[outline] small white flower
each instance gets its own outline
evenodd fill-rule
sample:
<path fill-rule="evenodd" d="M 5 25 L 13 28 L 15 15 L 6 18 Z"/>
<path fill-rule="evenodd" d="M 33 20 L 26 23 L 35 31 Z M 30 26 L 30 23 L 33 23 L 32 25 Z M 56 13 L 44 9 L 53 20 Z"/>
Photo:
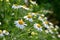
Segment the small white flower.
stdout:
<path fill-rule="evenodd" d="M 54 36 L 52 36 L 52 38 L 57 38 Z"/>
<path fill-rule="evenodd" d="M 25 19 L 31 22 L 33 22 L 32 15 L 31 15 L 24 16 Z"/>
<path fill-rule="evenodd" d="M 2 30 L 0 30 L 0 37 L 3 37 L 4 36 Z"/>
<path fill-rule="evenodd" d="M 36 1 L 29 1 L 33 4 L 36 4 Z"/>
<path fill-rule="evenodd" d="M 26 26 L 28 25 L 26 24 L 25 24 L 23 20 L 22 19 L 17 21 L 16 21 L 13 23 L 17 25 L 15 26 L 19 28 L 22 29 Z"/>
<path fill-rule="evenodd" d="M 42 16 L 40 16 L 39 15 L 38 20 L 44 21 Z"/>
<path fill-rule="evenodd" d="M 53 23 L 49 22 L 49 25 L 53 26 Z"/>
<path fill-rule="evenodd" d="M 38 14 L 36 13 L 27 13 L 33 16 L 36 16 Z"/>
<path fill-rule="evenodd" d="M 21 7 L 26 10 L 31 10 L 29 8 L 24 5 Z"/>
<path fill-rule="evenodd" d="M 1 26 L 1 21 L 0 24 Z"/>
<path fill-rule="evenodd" d="M 60 34 L 56 35 L 59 37 L 57 38 L 60 38 Z"/>
<path fill-rule="evenodd" d="M 60 29 L 59 28 L 56 24 L 55 27 L 56 29 Z"/>
<path fill-rule="evenodd" d="M 20 8 L 24 7 L 23 6 L 15 4 L 13 4 L 12 8 L 16 9 Z"/>
<path fill-rule="evenodd" d="M 47 21 L 43 21 L 43 23 L 44 27 L 49 28 L 49 24 L 48 26 L 49 22 Z"/>
<path fill-rule="evenodd" d="M 52 25 L 48 26 L 51 28 L 54 28 L 54 26 Z"/>
<path fill-rule="evenodd" d="M 47 33 L 49 33 L 49 31 L 47 30 L 44 31 Z"/>
<path fill-rule="evenodd" d="M 48 29 L 51 34 L 55 33 L 51 30 L 53 29 Z"/>
<path fill-rule="evenodd" d="M 8 35 L 9 35 L 9 32 L 7 30 L 3 30 L 3 34 Z"/>
<path fill-rule="evenodd" d="M 35 23 L 34 25 L 34 29 L 35 28 L 38 30 L 42 31 L 42 28 L 40 24 Z"/>
<path fill-rule="evenodd" d="M 13 16 L 14 14 L 15 13 L 10 14 Z"/>

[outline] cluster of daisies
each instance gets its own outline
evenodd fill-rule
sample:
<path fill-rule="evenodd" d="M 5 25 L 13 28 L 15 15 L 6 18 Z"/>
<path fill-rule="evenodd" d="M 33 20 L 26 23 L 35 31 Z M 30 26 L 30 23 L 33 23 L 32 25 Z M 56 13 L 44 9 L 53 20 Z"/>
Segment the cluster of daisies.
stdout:
<path fill-rule="evenodd" d="M 54 28 L 54 25 L 46 19 L 48 18 L 43 15 L 45 14 L 37 13 L 33 13 L 31 12 L 29 13 L 23 17 L 23 18 L 31 23 L 34 23 L 32 27 L 33 27 L 37 30 L 41 32 L 42 31 L 46 31 L 44 32 L 54 34 L 56 31 L 56 34 L 58 34 L 57 30 L 60 28 L 56 25 Z M 14 21 L 14 23 L 16 26 L 17 27 L 21 29 L 23 29 L 27 26 L 28 26 L 24 20 L 23 19 L 19 19 L 21 20 Z M 23 6 L 21 5 L 13 4 L 12 8 L 17 9 L 22 8 L 26 10 L 31 10 L 31 8 L 27 8 L 24 4 Z M 52 11 L 46 10 L 40 10 L 40 12 L 47 13 L 54 13 Z M 36 5 L 37 5 L 35 1 L 31 1 L 30 0 L 31 4 Z M 42 23 L 34 22 L 36 21 L 40 21 Z"/>
<path fill-rule="evenodd" d="M 2 37 L 6 35 L 9 35 L 9 32 L 6 30 L 0 30 L 0 37 Z"/>
<path fill-rule="evenodd" d="M 28 13 L 27 15 L 23 17 L 25 20 L 31 22 L 29 23 L 33 23 L 33 26 L 31 27 L 33 27 L 38 31 L 43 32 L 43 31 L 48 34 L 57 34 L 57 35 L 60 39 L 60 33 L 59 35 L 58 31 L 59 28 L 56 24 L 54 28 L 54 25 L 46 19 L 48 18 L 43 15 L 45 14 L 33 13 Z M 14 23 L 16 26 L 17 27 L 21 29 L 23 29 L 27 27 L 28 26 L 30 25 L 27 25 L 25 21 L 23 19 L 19 19 L 21 20 L 14 21 Z M 36 21 L 41 21 L 39 22 L 34 22 Z M 41 23 L 40 24 L 40 22 L 41 22 Z"/>

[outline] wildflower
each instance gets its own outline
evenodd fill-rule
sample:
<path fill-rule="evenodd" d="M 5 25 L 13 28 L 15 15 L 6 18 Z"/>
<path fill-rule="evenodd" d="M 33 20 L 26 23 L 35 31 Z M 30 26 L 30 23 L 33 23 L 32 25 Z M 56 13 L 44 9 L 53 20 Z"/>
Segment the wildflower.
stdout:
<path fill-rule="evenodd" d="M 47 30 L 44 31 L 47 33 L 49 33 L 49 31 Z"/>
<path fill-rule="evenodd" d="M 16 9 L 20 8 L 24 7 L 23 6 L 15 4 L 13 4 L 12 8 Z"/>
<path fill-rule="evenodd" d="M 53 11 L 45 10 L 40 10 L 40 12 L 47 13 L 53 13 Z"/>
<path fill-rule="evenodd" d="M 40 24 L 35 23 L 34 25 L 34 29 L 35 28 L 38 30 L 42 31 L 42 28 Z"/>
<path fill-rule="evenodd" d="M 4 36 L 2 30 L 0 30 L 0 37 L 3 37 Z"/>
<path fill-rule="evenodd" d="M 57 38 L 60 38 L 60 34 L 56 35 L 59 37 Z"/>
<path fill-rule="evenodd" d="M 40 17 L 39 15 L 38 20 L 44 21 L 44 14 L 40 14 Z"/>
<path fill-rule="evenodd" d="M 60 29 L 59 28 L 56 24 L 55 27 L 56 29 Z"/>
<path fill-rule="evenodd" d="M 43 21 L 43 17 L 41 16 L 39 16 L 38 19 L 39 20 Z"/>
<path fill-rule="evenodd" d="M 33 4 L 36 4 L 36 1 L 31 1 L 31 0 L 29 1 Z"/>
<path fill-rule="evenodd" d="M 54 36 L 52 36 L 52 38 L 57 38 Z"/>
<path fill-rule="evenodd" d="M 0 24 L 1 26 L 1 21 Z"/>
<path fill-rule="evenodd" d="M 3 34 L 8 35 L 9 35 L 9 32 L 7 30 L 3 30 Z"/>
<path fill-rule="evenodd" d="M 50 21 L 49 24 L 50 28 L 54 28 L 52 23 Z"/>
<path fill-rule="evenodd" d="M 48 30 L 51 34 L 55 33 L 51 30 L 53 29 L 48 29 Z"/>
<path fill-rule="evenodd" d="M 21 20 L 15 21 L 16 26 L 21 29 L 22 29 L 26 26 L 28 25 L 26 24 L 25 23 L 21 18 Z"/>
<path fill-rule="evenodd" d="M 21 7 L 26 10 L 31 10 L 28 8 L 24 5 Z"/>
<path fill-rule="evenodd" d="M 38 14 L 34 13 L 28 13 L 28 15 L 36 16 Z"/>
<path fill-rule="evenodd" d="M 25 19 L 31 22 L 33 22 L 32 15 L 28 14 L 30 15 L 24 16 Z"/>
<path fill-rule="evenodd" d="M 44 27 L 49 28 L 49 24 L 48 26 L 49 22 L 47 21 L 43 21 L 43 23 Z"/>

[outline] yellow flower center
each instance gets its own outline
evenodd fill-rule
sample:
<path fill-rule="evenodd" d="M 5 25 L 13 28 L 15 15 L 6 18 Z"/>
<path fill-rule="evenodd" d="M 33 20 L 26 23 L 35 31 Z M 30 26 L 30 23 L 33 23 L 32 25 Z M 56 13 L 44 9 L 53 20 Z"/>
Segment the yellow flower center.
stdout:
<path fill-rule="evenodd" d="M 19 20 L 19 24 L 22 24 L 20 25 L 24 24 L 24 21 L 23 20 Z"/>
<path fill-rule="evenodd" d="M 46 21 L 45 24 L 48 24 L 48 21 Z"/>
<path fill-rule="evenodd" d="M 40 28 L 42 26 L 39 24 L 37 24 L 37 27 Z"/>
<path fill-rule="evenodd" d="M 0 35 L 2 32 L 2 30 L 0 30 Z"/>
<path fill-rule="evenodd" d="M 27 15 L 28 18 L 32 18 L 32 15 Z"/>

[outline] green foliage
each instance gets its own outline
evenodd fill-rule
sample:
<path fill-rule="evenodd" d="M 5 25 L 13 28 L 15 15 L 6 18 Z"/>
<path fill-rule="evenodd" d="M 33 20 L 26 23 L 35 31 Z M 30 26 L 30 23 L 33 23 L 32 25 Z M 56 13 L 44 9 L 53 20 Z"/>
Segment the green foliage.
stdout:
<path fill-rule="evenodd" d="M 10 34 L 9 35 L 9 36 L 0 37 L 0 40 L 59 40 L 58 37 L 55 38 L 51 38 L 53 37 L 51 36 L 56 34 L 47 34 L 44 32 L 45 30 L 43 32 L 37 31 L 37 30 L 33 28 L 33 24 L 36 22 L 41 24 L 43 26 L 41 21 L 37 20 L 37 17 L 32 19 L 35 19 L 33 23 L 32 23 L 28 21 L 23 18 L 24 16 L 31 12 L 38 12 L 40 14 L 41 13 L 40 10 L 42 9 L 49 9 L 51 5 L 50 4 L 46 4 L 47 5 L 49 6 L 43 6 L 41 3 L 41 8 L 37 5 L 32 5 L 31 9 L 33 10 L 26 10 L 22 8 L 16 9 L 14 9 L 12 8 L 13 4 L 24 5 L 25 5 L 23 0 L 8 0 L 10 1 L 2 0 L 3 1 L 0 0 L 0 19 L 1 25 L 0 26 L 0 30 L 8 30 Z M 24 20 L 26 23 L 27 24 L 29 25 L 25 27 L 27 28 L 22 29 L 24 30 L 21 29 L 16 27 L 14 23 L 14 21 L 19 20 L 20 19 L 24 19 Z M 33 32 L 37 33 L 37 35 L 31 35 L 32 31 Z M 44 0 L 44 2 L 45 2 L 45 1 Z M 45 7 L 46 8 L 44 8 L 44 7 Z M 43 14 L 43 13 L 42 12 L 42 14 Z M 14 15 L 13 16 L 13 14 L 14 14 Z M 39 15 L 38 14 L 38 16 L 39 16 Z M 29 31 L 28 32 L 28 30 L 29 30 Z M 45 4 L 44 4 L 44 5 L 45 5 Z"/>

